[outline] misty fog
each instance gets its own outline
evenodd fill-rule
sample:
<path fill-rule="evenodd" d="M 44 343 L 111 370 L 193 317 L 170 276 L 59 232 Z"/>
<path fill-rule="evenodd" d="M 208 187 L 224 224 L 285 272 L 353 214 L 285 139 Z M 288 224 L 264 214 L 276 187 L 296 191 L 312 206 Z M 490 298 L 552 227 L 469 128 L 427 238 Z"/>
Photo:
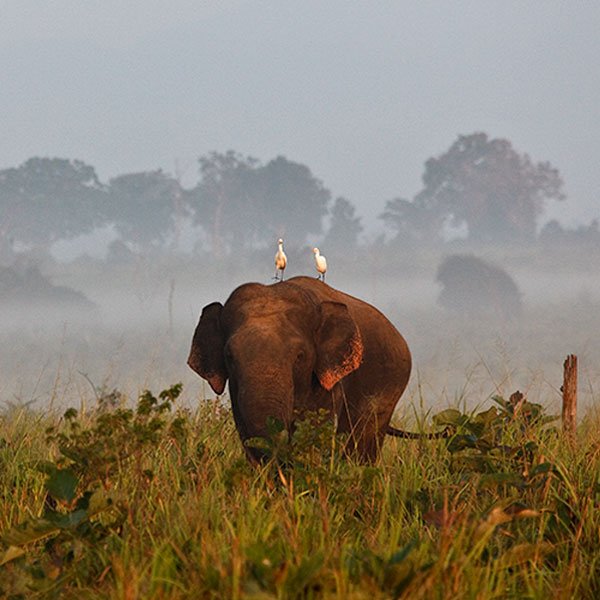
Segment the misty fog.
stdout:
<path fill-rule="evenodd" d="M 523 311 L 517 318 L 503 319 L 492 311 L 479 314 L 457 314 L 439 305 L 440 285 L 436 280 L 436 269 L 451 247 L 405 257 L 396 250 L 377 246 L 358 249 L 352 257 L 329 255 L 328 284 L 372 303 L 387 315 L 408 340 L 415 361 L 410 385 L 397 409 L 409 422 L 417 411 L 453 406 L 480 407 L 494 394 L 506 396 L 518 389 L 556 413 L 559 409 L 563 359 L 572 352 L 580 357 L 580 404 L 586 408 L 596 399 L 600 383 L 600 276 L 582 260 L 559 264 L 557 248 L 547 260 L 533 248 L 485 250 L 486 259 L 502 265 L 514 279 L 522 293 Z M 237 285 L 252 280 L 272 285 L 274 245 L 244 260 L 211 261 L 210 256 L 168 255 L 116 265 L 83 257 L 66 264 L 48 260 L 42 268 L 54 284 L 78 290 L 94 303 L 94 308 L 64 308 L 59 301 L 40 304 L 3 303 L 0 331 L 0 400 L 5 404 L 31 404 L 37 408 L 88 405 L 96 394 L 116 388 L 133 398 L 146 387 L 156 391 L 181 380 L 184 384 L 183 402 L 193 407 L 200 398 L 215 398 L 209 386 L 187 367 L 186 360 L 192 335 L 202 306 L 216 300 L 224 302 Z M 316 275 L 309 246 L 298 249 L 286 272 L 286 278 L 299 274 Z"/>
<path fill-rule="evenodd" d="M 285 276 L 315 275 L 311 245 L 318 244 L 329 264 L 326 282 L 379 307 L 406 337 L 415 362 L 409 387 L 398 407 L 401 415 L 460 404 L 473 407 L 518 389 L 555 411 L 559 408 L 563 361 L 568 354 L 578 354 L 580 405 L 591 407 L 600 385 L 600 233 L 597 210 L 600 101 L 599 39 L 600 10 L 596 4 L 495 2 L 355 3 L 340 2 L 214 3 L 173 0 L 168 6 L 140 1 L 61 5 L 12 0 L 3 3 L 0 37 L 2 140 L 0 147 L 0 405 L 23 404 L 40 408 L 87 404 L 104 391 L 119 389 L 132 399 L 145 387 L 156 391 L 182 380 L 184 401 L 191 406 L 213 393 L 185 364 L 191 338 L 203 305 L 225 300 L 239 284 L 251 281 L 273 284 L 275 243 L 283 235 L 290 262 Z M 481 260 L 478 277 L 459 270 L 443 284 L 439 271 L 451 255 Z"/>

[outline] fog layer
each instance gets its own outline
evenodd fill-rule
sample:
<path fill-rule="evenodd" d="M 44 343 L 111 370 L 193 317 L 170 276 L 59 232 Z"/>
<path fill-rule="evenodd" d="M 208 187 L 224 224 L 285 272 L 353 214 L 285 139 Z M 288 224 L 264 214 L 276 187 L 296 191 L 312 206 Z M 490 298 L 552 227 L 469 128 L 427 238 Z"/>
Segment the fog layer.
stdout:
<path fill-rule="evenodd" d="M 436 270 L 453 248 L 410 254 L 374 246 L 357 250 L 353 256 L 328 256 L 327 284 L 368 301 L 383 311 L 405 336 L 413 353 L 414 367 L 409 389 L 399 405 L 400 413 L 411 419 L 415 407 L 479 406 L 495 394 L 506 396 L 518 389 L 555 411 L 559 408 L 563 359 L 572 352 L 580 356 L 580 404 L 590 406 L 600 386 L 600 279 L 588 260 L 564 261 L 565 252 L 554 250 L 549 256 L 535 248 L 489 249 L 480 252 L 490 264 L 501 265 L 519 287 L 522 306 L 520 314 L 506 315 L 482 296 L 481 310 L 463 312 L 439 305 L 442 286 L 436 279 Z M 178 381 L 184 382 L 183 402 L 193 405 L 201 398 L 215 397 L 208 385 L 187 367 L 186 360 L 192 335 L 202 306 L 214 301 L 224 302 L 236 286 L 250 280 L 272 285 L 274 248 L 244 259 L 213 262 L 209 257 L 171 256 L 150 260 L 139 258 L 129 264 L 111 265 L 99 260 L 84 259 L 68 264 L 49 262 L 42 269 L 53 285 L 78 290 L 94 305 L 81 307 L 59 300 L 37 304 L 26 300 L 3 303 L 0 327 L 0 401 L 4 403 L 33 403 L 37 407 L 77 405 L 115 387 L 133 399 L 144 387 L 156 391 Z M 299 274 L 316 276 L 310 247 L 299 248 L 286 271 L 286 278 Z"/>

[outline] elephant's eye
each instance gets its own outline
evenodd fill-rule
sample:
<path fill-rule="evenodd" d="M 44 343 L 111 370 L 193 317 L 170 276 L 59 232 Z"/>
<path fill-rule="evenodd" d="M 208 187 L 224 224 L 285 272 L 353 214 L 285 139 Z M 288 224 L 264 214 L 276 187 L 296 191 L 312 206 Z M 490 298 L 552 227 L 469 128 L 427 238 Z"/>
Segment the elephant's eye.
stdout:
<path fill-rule="evenodd" d="M 296 359 L 296 363 L 301 363 L 304 361 L 305 357 L 305 352 L 301 350 L 297 353 Z"/>

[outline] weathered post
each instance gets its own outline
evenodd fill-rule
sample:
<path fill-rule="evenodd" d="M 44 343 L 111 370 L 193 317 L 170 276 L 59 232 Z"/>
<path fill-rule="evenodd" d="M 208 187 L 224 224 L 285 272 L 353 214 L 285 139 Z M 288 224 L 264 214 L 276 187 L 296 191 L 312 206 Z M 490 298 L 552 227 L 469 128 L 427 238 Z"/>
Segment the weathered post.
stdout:
<path fill-rule="evenodd" d="M 564 362 L 564 370 L 562 392 L 563 401 L 562 412 L 563 432 L 571 441 L 575 440 L 577 405 L 577 355 L 570 354 Z"/>

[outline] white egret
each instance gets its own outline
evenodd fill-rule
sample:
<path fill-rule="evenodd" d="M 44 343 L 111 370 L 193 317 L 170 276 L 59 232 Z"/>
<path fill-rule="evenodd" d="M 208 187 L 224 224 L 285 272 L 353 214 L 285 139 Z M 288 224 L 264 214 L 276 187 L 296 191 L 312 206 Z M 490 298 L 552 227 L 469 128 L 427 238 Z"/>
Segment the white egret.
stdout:
<path fill-rule="evenodd" d="M 317 278 L 321 279 L 324 283 L 325 279 L 325 274 L 327 270 L 327 262 L 325 256 L 321 255 L 319 250 L 316 246 L 313 250 L 315 258 L 315 262 L 316 268 L 319 274 Z"/>
<path fill-rule="evenodd" d="M 274 279 L 281 279 L 282 282 L 284 278 L 284 271 L 287 265 L 287 257 L 283 249 L 283 239 L 279 237 L 278 242 L 278 250 L 275 256 L 275 264 L 276 270 Z M 280 271 L 280 278 L 278 275 Z"/>

